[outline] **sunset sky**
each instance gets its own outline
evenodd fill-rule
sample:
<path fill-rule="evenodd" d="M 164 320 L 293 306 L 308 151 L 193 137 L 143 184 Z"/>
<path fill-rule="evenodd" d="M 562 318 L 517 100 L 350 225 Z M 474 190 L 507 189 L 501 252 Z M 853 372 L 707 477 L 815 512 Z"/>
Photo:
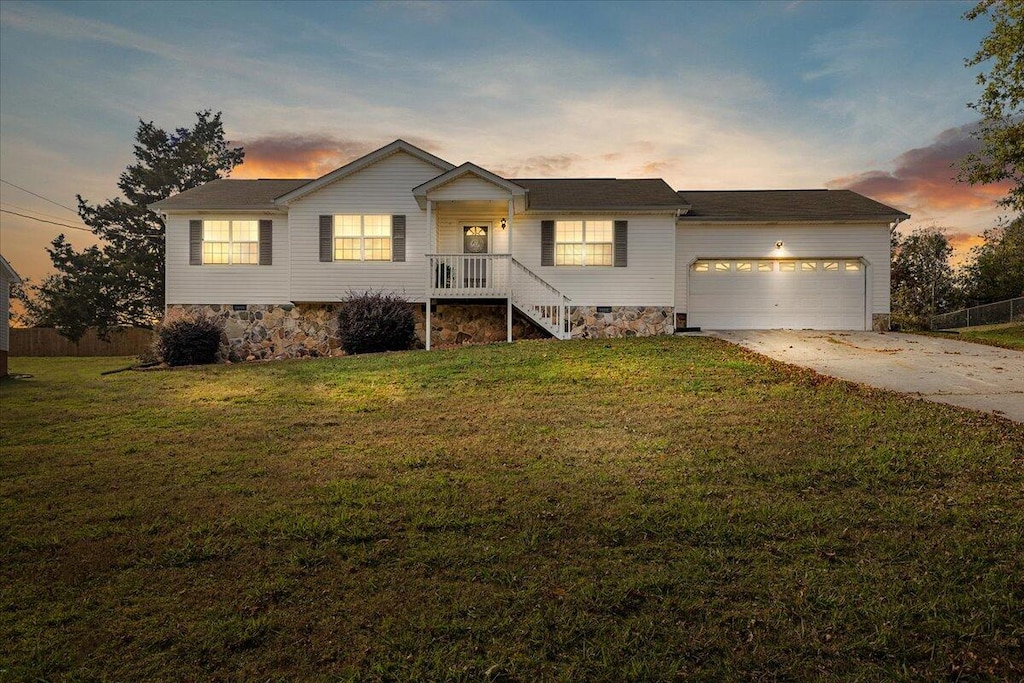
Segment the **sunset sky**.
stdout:
<path fill-rule="evenodd" d="M 15 186 L 73 208 L 77 192 L 93 202 L 116 196 L 117 175 L 132 161 L 132 138 L 140 117 L 167 128 L 190 125 L 198 109 L 222 110 L 228 137 L 246 149 L 246 160 L 233 177 L 315 177 L 400 136 L 454 163 L 471 161 L 500 174 L 523 177 L 661 177 L 677 189 L 849 187 L 914 215 L 908 227 L 935 225 L 948 229 L 957 246 L 969 245 L 1001 215 L 994 205 L 1004 188 L 973 188 L 953 182 L 952 162 L 973 147 L 969 131 L 978 118 L 965 104 L 977 97 L 976 70 L 963 67 L 989 28 L 987 20 L 964 22 L 965 3 L 831 2 L 684 3 L 259 3 L 22 3 L 5 0 L 0 7 L 0 178 L 2 209 L 81 226 L 73 213 Z M 22 275 L 38 280 L 50 270 L 44 247 L 62 228 L 4 213 L 0 215 L 0 250 Z M 64 229 L 78 247 L 95 242 L 91 233 Z"/>

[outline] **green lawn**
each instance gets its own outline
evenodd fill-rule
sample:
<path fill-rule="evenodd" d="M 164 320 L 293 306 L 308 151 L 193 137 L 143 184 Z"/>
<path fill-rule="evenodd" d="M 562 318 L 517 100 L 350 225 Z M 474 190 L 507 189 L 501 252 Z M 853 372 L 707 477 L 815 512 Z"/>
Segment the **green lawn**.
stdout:
<path fill-rule="evenodd" d="M 534 342 L 346 359 L 283 362 L 98 376 L 126 359 L 11 359 L 11 370 L 34 378 L 0 383 L 0 680 L 523 680 L 1020 680 L 1024 669 L 1024 427 L 992 417 L 838 382 L 775 364 L 711 338 L 655 338 L 601 342 Z"/>
<path fill-rule="evenodd" d="M 961 339 L 994 345 L 1012 349 L 1024 350 L 1024 324 L 1011 324 L 1009 325 L 998 325 L 975 328 L 968 328 L 960 330 L 957 337 Z"/>
<path fill-rule="evenodd" d="M 1024 351 L 1024 323 L 1009 323 L 995 325 L 963 328 L 950 332 L 916 331 L 910 331 L 911 333 L 938 338 L 954 339 L 1016 350 Z"/>

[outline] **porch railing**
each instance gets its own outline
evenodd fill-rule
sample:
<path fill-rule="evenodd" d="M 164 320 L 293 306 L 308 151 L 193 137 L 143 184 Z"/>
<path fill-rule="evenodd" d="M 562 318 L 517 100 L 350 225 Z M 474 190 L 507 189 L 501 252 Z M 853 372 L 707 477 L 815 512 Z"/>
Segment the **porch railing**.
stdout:
<path fill-rule="evenodd" d="M 558 339 L 567 339 L 570 335 L 569 312 L 569 298 L 508 254 L 428 254 L 428 296 L 432 298 L 509 298 L 515 307 Z"/>
<path fill-rule="evenodd" d="M 511 297 L 513 305 L 547 330 L 558 339 L 566 339 L 570 336 L 569 313 L 569 299 L 553 286 L 513 258 L 510 263 L 511 273 Z"/>
<path fill-rule="evenodd" d="M 474 298 L 501 298 L 509 296 L 509 254 L 428 254 L 429 293 L 431 297 Z"/>

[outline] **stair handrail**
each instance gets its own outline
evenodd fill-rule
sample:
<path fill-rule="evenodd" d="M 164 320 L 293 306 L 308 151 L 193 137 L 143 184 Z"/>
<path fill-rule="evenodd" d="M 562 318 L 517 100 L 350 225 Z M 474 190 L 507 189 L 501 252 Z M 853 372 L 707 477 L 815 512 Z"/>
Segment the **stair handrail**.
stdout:
<path fill-rule="evenodd" d="M 524 273 L 546 288 L 547 288 L 549 292 L 563 298 L 565 302 L 570 302 L 571 298 L 567 296 L 526 266 L 513 257 L 510 259 L 511 263 L 518 267 L 520 272 Z"/>

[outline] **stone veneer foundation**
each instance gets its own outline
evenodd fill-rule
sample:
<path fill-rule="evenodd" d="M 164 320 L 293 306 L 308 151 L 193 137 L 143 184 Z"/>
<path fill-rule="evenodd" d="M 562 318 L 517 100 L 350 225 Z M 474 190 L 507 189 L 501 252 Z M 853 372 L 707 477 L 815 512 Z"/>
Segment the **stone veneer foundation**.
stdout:
<path fill-rule="evenodd" d="M 570 310 L 570 321 L 573 338 L 607 338 L 662 335 L 674 333 L 674 307 L 645 307 L 623 306 L 602 307 L 611 310 L 599 311 L 599 307 L 585 306 L 572 306 Z"/>
<path fill-rule="evenodd" d="M 344 355 L 337 339 L 337 320 L 335 304 L 292 304 L 274 305 L 252 304 L 236 307 L 229 304 L 193 304 L 189 305 L 171 304 L 166 307 L 165 322 L 190 313 L 206 315 L 220 319 L 223 325 L 228 359 L 233 361 L 284 358 L 334 356 Z"/>
<path fill-rule="evenodd" d="M 336 304 L 290 304 L 274 305 L 252 304 L 237 307 L 229 304 L 172 304 L 167 306 L 165 321 L 169 321 L 188 313 L 204 314 L 220 319 L 223 325 L 228 359 L 235 361 L 344 355 L 337 338 Z M 611 307 L 611 312 L 598 312 L 597 307 L 571 307 L 572 338 L 606 338 L 668 334 L 673 333 L 673 309 L 669 307 Z M 443 346 L 504 341 L 506 337 L 506 306 L 486 304 L 435 304 L 431 317 L 432 345 Z M 518 312 L 513 311 L 513 339 L 539 339 L 550 336 Z M 417 338 L 425 340 L 424 305 L 414 305 Z"/>

